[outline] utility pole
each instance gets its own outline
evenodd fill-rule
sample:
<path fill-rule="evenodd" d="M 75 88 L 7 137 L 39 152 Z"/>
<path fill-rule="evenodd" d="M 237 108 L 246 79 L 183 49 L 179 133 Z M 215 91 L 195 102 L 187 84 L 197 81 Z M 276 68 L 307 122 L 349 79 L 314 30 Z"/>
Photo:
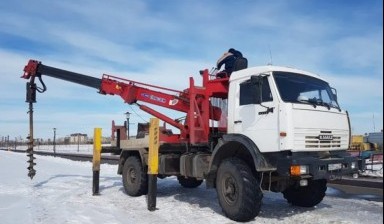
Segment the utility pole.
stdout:
<path fill-rule="evenodd" d="M 54 133 L 53 140 L 53 147 L 54 157 L 56 154 L 56 128 L 53 128 Z"/>
<path fill-rule="evenodd" d="M 80 133 L 78 133 L 77 136 L 77 141 L 78 145 L 77 152 L 79 152 L 80 136 Z"/>
<path fill-rule="evenodd" d="M 375 121 L 374 112 L 373 114 L 373 132 L 376 132 L 375 127 Z"/>
<path fill-rule="evenodd" d="M 127 130 L 127 138 L 129 141 L 130 137 L 129 126 L 130 122 L 129 124 L 130 116 L 131 113 L 127 111 L 125 114 L 126 116 L 127 122 L 126 126 Z"/>

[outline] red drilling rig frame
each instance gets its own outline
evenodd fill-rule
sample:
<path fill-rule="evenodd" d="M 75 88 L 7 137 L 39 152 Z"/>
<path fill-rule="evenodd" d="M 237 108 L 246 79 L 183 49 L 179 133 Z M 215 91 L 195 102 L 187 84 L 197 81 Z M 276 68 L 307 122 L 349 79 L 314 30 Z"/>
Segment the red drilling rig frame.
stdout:
<path fill-rule="evenodd" d="M 210 75 L 207 69 L 199 72 L 203 79 L 203 86 L 196 86 L 193 78 L 189 77 L 189 87 L 183 91 L 152 85 L 122 78 L 110 75 L 104 74 L 101 79 L 48 66 L 44 65 L 40 62 L 35 60 L 30 60 L 24 69 L 24 74 L 22 78 L 29 79 L 36 76 L 40 78 L 44 75 L 68 81 L 98 89 L 100 94 L 118 95 L 123 99 L 125 103 L 138 105 L 140 109 L 179 129 L 181 134 L 164 136 L 159 140 L 166 142 L 171 142 L 188 143 L 193 145 L 200 144 L 209 144 L 210 132 L 210 120 L 219 121 L 222 113 L 221 109 L 211 104 L 211 97 L 226 99 L 228 92 L 228 78 L 210 79 Z M 139 104 L 139 102 L 143 102 L 167 108 L 173 110 L 186 113 L 186 118 L 184 124 L 145 105 Z"/>

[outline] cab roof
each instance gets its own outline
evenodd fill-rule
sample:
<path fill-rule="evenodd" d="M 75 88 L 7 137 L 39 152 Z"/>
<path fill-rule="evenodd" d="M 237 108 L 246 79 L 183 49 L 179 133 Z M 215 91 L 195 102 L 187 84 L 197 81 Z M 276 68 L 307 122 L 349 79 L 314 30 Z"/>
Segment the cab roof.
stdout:
<path fill-rule="evenodd" d="M 264 73 L 267 73 L 275 71 L 286 72 L 296 73 L 305 75 L 320 79 L 324 81 L 327 81 L 323 79 L 323 78 L 316 74 L 306 71 L 294 68 L 281 66 L 265 65 L 267 66 L 260 66 L 252 67 L 234 72 L 232 73 L 230 77 L 230 81 L 233 81 L 239 79 L 245 78 L 250 76 L 250 74 L 252 75 L 256 75 Z"/>

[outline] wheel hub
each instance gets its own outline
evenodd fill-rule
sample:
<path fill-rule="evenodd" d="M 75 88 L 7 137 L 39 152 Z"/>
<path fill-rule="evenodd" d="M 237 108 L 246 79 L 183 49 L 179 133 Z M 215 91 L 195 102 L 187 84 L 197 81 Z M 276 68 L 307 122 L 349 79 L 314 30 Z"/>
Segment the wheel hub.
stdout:
<path fill-rule="evenodd" d="M 137 175 L 135 169 L 131 168 L 128 173 L 128 177 L 131 183 L 134 183 L 136 181 L 137 177 Z"/>
<path fill-rule="evenodd" d="M 235 181 L 233 177 L 229 176 L 223 180 L 223 193 L 225 201 L 229 204 L 231 204 L 235 203 L 238 197 L 238 189 Z"/>

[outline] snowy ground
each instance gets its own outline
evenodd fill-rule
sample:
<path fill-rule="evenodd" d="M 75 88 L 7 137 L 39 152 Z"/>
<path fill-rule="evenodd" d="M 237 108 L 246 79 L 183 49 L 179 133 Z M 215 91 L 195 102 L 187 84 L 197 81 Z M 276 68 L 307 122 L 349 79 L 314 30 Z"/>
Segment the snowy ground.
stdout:
<path fill-rule="evenodd" d="M 92 154 L 93 152 L 93 144 L 82 144 L 78 145 L 74 144 L 75 145 L 56 145 L 55 148 L 56 152 L 67 153 L 73 153 Z M 33 147 L 35 151 L 42 151 L 53 152 L 53 145 L 37 145 Z M 23 145 L 21 146 L 17 146 L 16 149 L 21 150 L 25 150 L 29 147 L 27 145 Z M 15 149 L 15 147 L 9 147 L 10 150 Z M 110 144 L 105 145 L 108 146 L 110 146 Z"/>
<path fill-rule="evenodd" d="M 92 196 L 92 166 L 90 162 L 77 162 L 59 158 L 41 156 L 37 156 L 36 175 L 32 181 L 27 176 L 27 157 L 23 154 L 0 150 L 0 224 L 15 223 L 120 223 L 235 223 L 224 216 L 218 204 L 215 190 L 206 189 L 204 184 L 196 189 L 187 189 L 180 187 L 174 178 L 163 179 L 158 181 L 158 187 L 157 210 L 153 212 L 148 211 L 145 196 L 135 198 L 127 196 L 124 192 L 120 176 L 116 174 L 117 166 L 113 165 L 102 164 L 101 169 L 100 190 L 101 196 Z M 301 208 L 290 206 L 284 199 L 281 194 L 265 192 L 262 209 L 258 217 L 249 223 L 383 223 L 383 202 L 378 202 L 359 199 L 347 199 L 339 198 L 337 189 L 328 188 L 326 198 L 315 208 Z"/>

